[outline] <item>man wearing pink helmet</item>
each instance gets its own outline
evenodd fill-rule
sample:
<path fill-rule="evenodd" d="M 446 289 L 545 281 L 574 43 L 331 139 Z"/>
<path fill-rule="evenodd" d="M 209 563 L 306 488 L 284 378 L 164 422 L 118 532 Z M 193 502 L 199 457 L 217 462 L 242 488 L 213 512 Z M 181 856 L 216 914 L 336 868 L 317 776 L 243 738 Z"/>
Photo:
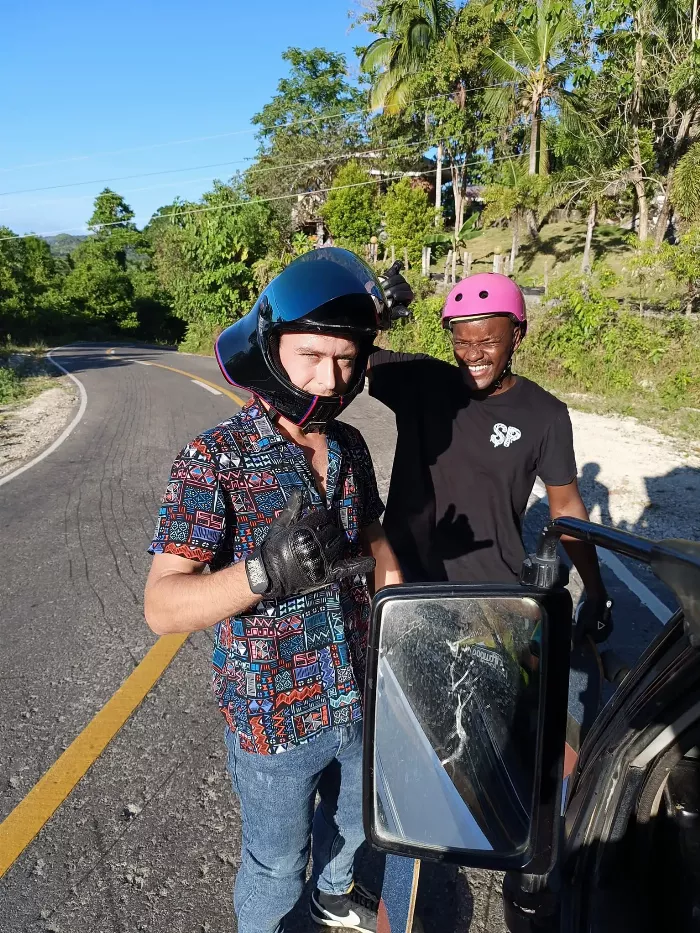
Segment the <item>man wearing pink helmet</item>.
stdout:
<path fill-rule="evenodd" d="M 431 357 L 380 350 L 371 356 L 370 393 L 394 411 L 399 435 L 383 527 L 408 581 L 511 582 L 518 579 L 524 552 L 521 534 L 524 513 L 537 476 L 546 486 L 551 517 L 567 516 L 585 519 L 589 516 L 579 493 L 571 424 L 566 405 L 535 383 L 512 372 L 510 363 L 528 328 L 523 293 L 507 276 L 481 272 L 460 282 L 451 290 L 442 313 L 443 325 L 451 334 L 457 367 Z M 587 594 L 580 623 L 600 641 L 611 632 L 611 602 L 606 595 L 594 546 L 564 538 L 563 543 L 582 578 Z"/>

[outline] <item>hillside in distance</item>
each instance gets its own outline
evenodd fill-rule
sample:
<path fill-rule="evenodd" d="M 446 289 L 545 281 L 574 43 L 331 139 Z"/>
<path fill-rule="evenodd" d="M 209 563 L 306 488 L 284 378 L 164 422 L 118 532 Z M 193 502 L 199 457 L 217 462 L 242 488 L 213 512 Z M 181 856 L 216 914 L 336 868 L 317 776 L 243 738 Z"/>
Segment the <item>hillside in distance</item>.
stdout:
<path fill-rule="evenodd" d="M 81 242 L 88 237 L 84 235 L 59 234 L 54 236 L 43 237 L 49 245 L 52 254 L 58 258 L 62 258 L 71 254 Z"/>

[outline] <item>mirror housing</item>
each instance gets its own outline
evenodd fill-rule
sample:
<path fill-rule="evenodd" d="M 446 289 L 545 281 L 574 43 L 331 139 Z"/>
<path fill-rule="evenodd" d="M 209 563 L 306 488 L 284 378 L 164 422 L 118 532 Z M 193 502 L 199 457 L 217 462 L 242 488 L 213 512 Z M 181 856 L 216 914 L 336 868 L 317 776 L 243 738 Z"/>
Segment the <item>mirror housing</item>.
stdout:
<path fill-rule="evenodd" d="M 516 585 L 418 584 L 384 588 L 374 598 L 368 649 L 365 697 L 363 814 L 366 837 L 376 849 L 414 858 L 450 862 L 472 867 L 543 874 L 554 865 L 560 817 L 571 636 L 572 603 L 568 590 Z M 529 643 L 530 658 L 537 657 L 532 741 L 512 727 L 515 719 L 503 714 L 497 690 L 483 672 L 506 674 L 504 665 L 480 637 L 451 640 L 444 635 L 466 619 L 493 617 L 503 605 L 505 620 L 516 618 L 519 604 L 526 608 L 538 633 Z M 456 707 L 456 730 L 445 740 L 444 714 L 440 712 L 434 724 L 431 710 L 440 708 L 440 698 Z M 525 745 L 528 764 L 525 779 L 510 745 Z M 447 649 L 463 663 L 449 684 L 445 681 L 446 661 L 454 671 Z M 468 676 L 472 678 L 470 712 L 456 690 L 464 691 Z M 466 772 L 454 763 L 458 756 L 468 761 Z M 464 741 L 471 734 L 474 754 L 469 754 Z M 386 817 L 387 799 L 392 810 L 391 821 Z"/>

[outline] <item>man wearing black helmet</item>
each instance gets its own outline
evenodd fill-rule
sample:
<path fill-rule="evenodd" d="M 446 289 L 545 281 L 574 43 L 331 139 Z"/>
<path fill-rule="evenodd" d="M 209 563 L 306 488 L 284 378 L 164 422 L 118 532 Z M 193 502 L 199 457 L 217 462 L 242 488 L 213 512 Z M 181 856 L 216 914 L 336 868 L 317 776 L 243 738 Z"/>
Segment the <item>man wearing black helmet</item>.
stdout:
<path fill-rule="evenodd" d="M 234 894 L 239 933 L 277 933 L 302 893 L 309 854 L 313 846 L 312 918 L 322 925 L 374 932 L 377 912 L 353 879 L 353 857 L 364 839 L 362 824 L 362 692 L 370 601 L 366 575 L 374 571 L 374 587 L 401 582 L 399 567 L 378 521 L 383 509 L 366 443 L 356 429 L 334 420 L 362 388 L 370 346 L 388 316 L 383 293 L 370 267 L 346 250 L 331 248 L 302 255 L 269 285 L 250 313 L 224 331 L 217 342 L 217 358 L 227 380 L 254 393 L 241 412 L 187 444 L 174 462 L 151 549 L 154 559 L 144 598 L 146 619 L 156 633 L 195 631 L 216 625 L 213 687 L 225 719 L 229 771 L 241 804 L 244 846 Z M 316 792 L 322 800 L 314 815 Z"/>

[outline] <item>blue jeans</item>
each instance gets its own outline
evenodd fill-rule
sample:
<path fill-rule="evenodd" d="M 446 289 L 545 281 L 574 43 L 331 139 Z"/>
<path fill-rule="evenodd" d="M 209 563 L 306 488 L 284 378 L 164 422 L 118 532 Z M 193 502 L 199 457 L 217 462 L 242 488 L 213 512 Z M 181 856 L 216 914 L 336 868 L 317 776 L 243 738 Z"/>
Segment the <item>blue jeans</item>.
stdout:
<path fill-rule="evenodd" d="M 322 732 L 308 743 L 276 755 L 261 755 L 241 750 L 237 734 L 227 728 L 228 767 L 234 790 L 240 799 L 242 819 L 242 857 L 234 888 L 234 906 L 238 921 L 238 933 L 277 933 L 286 914 L 292 910 L 302 894 L 313 837 L 313 880 L 322 892 L 341 895 L 351 889 L 355 853 L 365 839 L 362 822 L 362 722 Z M 317 790 L 321 799 L 314 813 Z"/>

